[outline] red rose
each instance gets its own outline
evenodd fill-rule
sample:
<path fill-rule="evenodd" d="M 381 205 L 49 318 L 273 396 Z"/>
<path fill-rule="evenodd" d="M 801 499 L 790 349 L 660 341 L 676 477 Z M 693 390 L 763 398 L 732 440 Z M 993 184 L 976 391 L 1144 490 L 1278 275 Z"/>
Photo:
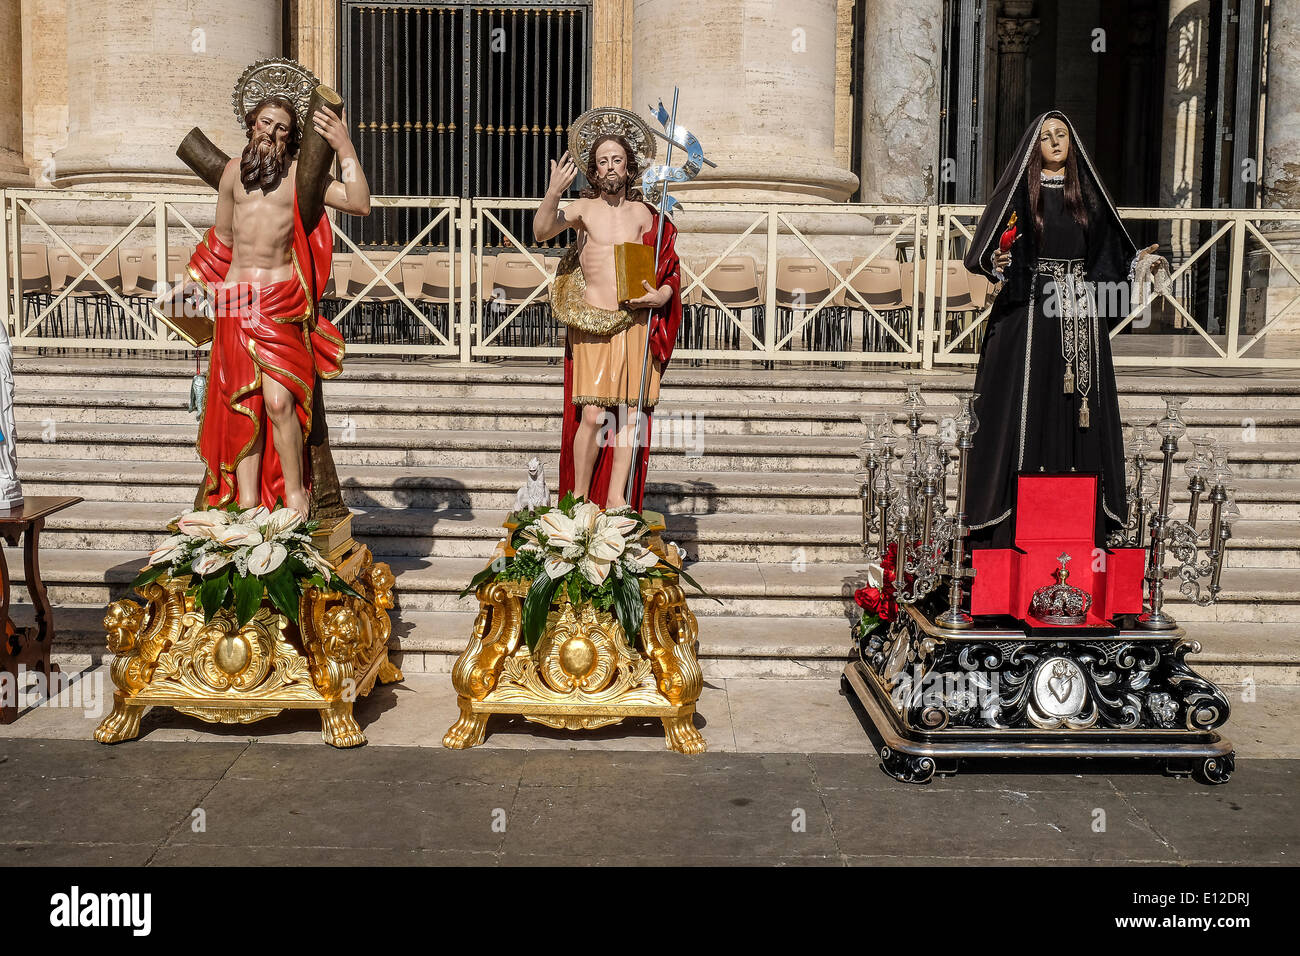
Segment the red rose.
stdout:
<path fill-rule="evenodd" d="M 882 622 L 890 622 L 897 613 L 896 603 L 880 589 L 868 586 L 857 590 L 854 594 L 856 603 L 867 613 L 879 617 Z"/>
<path fill-rule="evenodd" d="M 859 589 L 855 591 L 854 596 L 856 603 L 861 607 L 868 610 L 874 610 L 879 599 L 879 593 L 878 589 L 867 586 Z"/>

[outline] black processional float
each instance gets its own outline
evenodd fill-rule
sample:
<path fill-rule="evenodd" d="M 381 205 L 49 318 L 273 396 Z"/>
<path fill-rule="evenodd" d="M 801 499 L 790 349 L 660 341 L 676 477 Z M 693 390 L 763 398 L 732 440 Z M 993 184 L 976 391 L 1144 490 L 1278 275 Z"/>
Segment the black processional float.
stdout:
<path fill-rule="evenodd" d="M 968 453 L 979 424 L 972 408 L 977 395 L 962 396 L 955 415 L 934 416 L 916 384 L 910 383 L 902 406 L 906 435 L 900 435 L 893 415 L 862 415 L 869 435 L 859 449 L 862 544 L 871 579 L 855 596 L 864 613 L 855 628 L 856 654 L 843 671 L 842 690 L 858 706 L 886 772 L 903 781 L 922 783 L 976 758 L 1139 758 L 1210 783 L 1226 783 L 1234 768 L 1233 746 L 1217 730 L 1229 719 L 1229 700 L 1214 683 L 1193 671 L 1186 659 L 1201 648 L 1164 608 L 1164 582 L 1176 578 L 1186 600 L 1203 607 L 1216 601 L 1227 546 L 1236 515 L 1226 449 L 1207 438 L 1192 438 L 1193 451 L 1185 466 L 1191 497 L 1186 521 L 1173 517 L 1170 500 L 1174 456 L 1187 428 L 1180 415 L 1183 397 L 1170 397 L 1164 417 L 1129 438 L 1128 524 L 1106 541 L 1095 541 L 1093 521 L 1100 484 L 1096 474 L 1019 473 L 1016 477 L 1014 546 L 965 552 Z M 1158 441 L 1161 471 L 1157 487 L 1149 486 L 1147 450 Z M 954 457 L 957 482 L 951 500 L 947 490 Z M 1200 505 L 1208 489 L 1209 516 Z"/>

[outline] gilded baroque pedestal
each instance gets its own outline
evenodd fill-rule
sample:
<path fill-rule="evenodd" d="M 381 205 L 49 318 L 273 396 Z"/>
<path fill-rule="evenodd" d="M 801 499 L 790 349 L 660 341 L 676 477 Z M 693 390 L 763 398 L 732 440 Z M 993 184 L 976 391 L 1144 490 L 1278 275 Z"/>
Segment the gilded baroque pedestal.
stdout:
<path fill-rule="evenodd" d="M 324 741 L 339 748 L 365 744 L 365 737 L 352 714 L 354 701 L 370 692 L 377 680 L 386 684 L 403 678 L 388 657 L 394 577 L 386 563 L 374 562 L 368 547 L 355 545 L 337 567 L 337 573 L 368 600 L 313 588 L 301 595 L 298 625 L 293 625 L 266 600 L 250 622 L 237 629 L 232 611 L 221 611 L 206 625 L 193 597 L 184 593 L 190 579 L 164 577 L 136 591 L 146 604 L 123 598 L 109 605 L 104 621 L 109 649 L 116 655 L 110 669 L 115 688 L 113 709 L 95 730 L 96 741 L 114 743 L 138 737 L 141 718 L 149 706 L 165 706 L 212 723 L 250 723 L 290 709 L 314 709 L 320 711 Z"/>
<path fill-rule="evenodd" d="M 704 680 L 696 657 L 697 623 L 676 576 L 643 578 L 640 588 L 646 614 L 635 647 L 629 644 L 613 615 L 588 605 L 575 607 L 563 593 L 552 604 L 545 631 L 532 654 L 522 638 L 522 607 L 529 581 L 492 581 L 478 587 L 479 611 L 467 646 L 453 667 L 452 679 L 459 698 L 460 716 L 443 738 L 444 746 L 459 750 L 483 743 L 490 714 L 515 714 L 552 728 L 574 730 L 592 729 L 615 724 L 628 717 L 654 717 L 662 720 L 667 748 L 684 754 L 702 754 L 708 746 L 692 721 Z M 646 544 L 662 557 L 665 551 L 657 533 Z"/>

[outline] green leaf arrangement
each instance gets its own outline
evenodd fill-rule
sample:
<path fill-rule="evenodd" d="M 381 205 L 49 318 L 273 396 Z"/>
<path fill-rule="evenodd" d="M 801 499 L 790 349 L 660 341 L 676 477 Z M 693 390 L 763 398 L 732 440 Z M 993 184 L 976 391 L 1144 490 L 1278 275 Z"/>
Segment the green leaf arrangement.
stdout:
<path fill-rule="evenodd" d="M 177 531 L 151 552 L 148 563 L 131 585 L 139 589 L 167 574 L 173 578 L 190 577 L 187 593 L 194 595 L 207 624 L 222 610 L 231 609 L 240 628 L 254 617 L 265 594 L 279 611 L 296 625 L 302 593 L 313 587 L 335 591 L 369 601 L 335 573 L 335 568 L 312 543 L 311 535 L 319 522 L 308 522 L 278 501 L 274 510 L 261 506 L 242 510 L 234 505 L 187 512 L 173 521 Z"/>
<path fill-rule="evenodd" d="M 685 572 L 665 563 L 645 546 L 642 540 L 650 527 L 643 515 L 626 508 L 607 511 L 568 492 L 556 507 L 541 507 L 516 514 L 518 523 L 510 538 L 513 558 L 498 558 L 474 575 L 459 596 L 464 597 L 491 581 L 530 581 L 522 609 L 522 633 L 531 652 L 544 633 L 548 611 L 557 594 L 563 594 L 575 606 L 590 604 L 599 611 L 612 612 L 630 644 L 634 646 L 645 616 L 640 584 L 644 577 L 678 576 L 702 594 L 707 592 Z"/>

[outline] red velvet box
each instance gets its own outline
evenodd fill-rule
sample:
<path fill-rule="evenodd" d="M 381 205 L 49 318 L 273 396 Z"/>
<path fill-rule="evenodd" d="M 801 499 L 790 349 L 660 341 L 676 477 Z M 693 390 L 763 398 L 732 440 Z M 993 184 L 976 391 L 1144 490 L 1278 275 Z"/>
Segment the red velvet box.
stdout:
<path fill-rule="evenodd" d="M 984 549 L 972 551 L 972 563 L 976 573 L 972 584 L 971 613 L 975 615 L 1010 615 L 1037 628 L 1081 629 L 1114 627 L 1111 618 L 1118 614 L 1141 612 L 1145 550 L 1138 548 L 1107 549 L 1093 540 L 1098 475 L 1073 473 L 1056 475 L 1038 473 L 1018 475 L 1015 511 L 1015 547 L 1008 549 Z M 1093 596 L 1086 622 L 1078 625 L 1053 625 L 1029 616 L 1028 611 L 1035 590 L 1054 583 L 1059 554 L 1070 554 L 1068 582 Z"/>

